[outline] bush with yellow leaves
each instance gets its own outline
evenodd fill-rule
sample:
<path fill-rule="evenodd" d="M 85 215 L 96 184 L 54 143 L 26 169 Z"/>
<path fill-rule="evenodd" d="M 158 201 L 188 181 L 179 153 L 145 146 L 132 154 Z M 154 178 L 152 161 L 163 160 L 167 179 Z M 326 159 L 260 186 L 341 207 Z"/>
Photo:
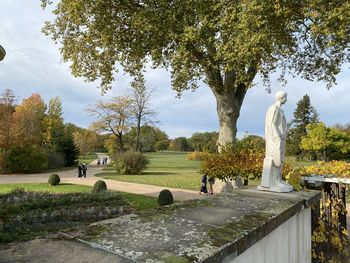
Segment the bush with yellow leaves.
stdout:
<path fill-rule="evenodd" d="M 189 153 L 187 156 L 187 160 L 196 161 L 200 161 L 204 160 L 206 156 L 209 153 L 203 152 L 194 151 L 194 152 Z"/>

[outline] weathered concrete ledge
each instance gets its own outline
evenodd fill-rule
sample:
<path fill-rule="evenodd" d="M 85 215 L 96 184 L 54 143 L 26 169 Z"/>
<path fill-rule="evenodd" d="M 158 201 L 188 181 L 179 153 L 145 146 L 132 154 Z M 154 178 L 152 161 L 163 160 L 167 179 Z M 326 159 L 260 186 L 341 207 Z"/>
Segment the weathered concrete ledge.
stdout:
<path fill-rule="evenodd" d="M 235 190 L 233 194 L 219 194 L 200 200 L 196 200 L 179 203 L 166 208 L 129 215 L 96 223 L 89 227 L 93 230 L 78 237 L 92 245 L 110 251 L 134 262 L 204 262 L 208 263 L 219 262 L 230 262 L 240 255 L 298 213 L 318 202 L 321 196 L 320 192 L 316 191 L 281 193 L 262 192 L 250 189 Z"/>

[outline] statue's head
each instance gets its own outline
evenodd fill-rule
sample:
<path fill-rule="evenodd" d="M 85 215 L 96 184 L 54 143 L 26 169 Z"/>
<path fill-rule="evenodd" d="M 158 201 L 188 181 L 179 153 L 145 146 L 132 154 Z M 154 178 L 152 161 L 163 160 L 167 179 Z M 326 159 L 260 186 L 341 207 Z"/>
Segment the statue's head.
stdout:
<path fill-rule="evenodd" d="M 284 91 L 277 91 L 275 95 L 275 97 L 276 101 L 280 101 L 281 103 L 282 104 L 286 103 L 287 99 L 287 93 Z"/>

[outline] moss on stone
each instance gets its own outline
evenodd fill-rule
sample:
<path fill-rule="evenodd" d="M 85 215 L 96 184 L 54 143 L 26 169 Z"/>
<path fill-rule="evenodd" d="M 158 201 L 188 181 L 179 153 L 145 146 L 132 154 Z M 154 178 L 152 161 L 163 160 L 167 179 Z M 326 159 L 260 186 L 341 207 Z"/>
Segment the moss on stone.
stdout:
<path fill-rule="evenodd" d="M 228 224 L 223 227 L 209 229 L 207 233 L 208 234 L 211 245 L 218 247 L 220 247 L 228 243 L 238 239 L 243 236 L 248 232 L 269 221 L 273 216 L 273 214 L 260 212 L 255 214 L 245 215 L 238 219 Z"/>
<path fill-rule="evenodd" d="M 84 232 L 85 232 L 85 238 L 88 240 L 92 240 L 99 236 L 105 232 L 107 232 L 109 228 L 108 227 L 107 225 L 91 225 L 87 227 Z"/>
<path fill-rule="evenodd" d="M 190 200 L 182 202 L 175 203 L 171 205 L 167 206 L 158 207 L 157 209 L 152 209 L 141 211 L 136 212 L 136 213 L 141 221 L 146 222 L 157 220 L 167 219 L 178 211 L 183 210 L 188 208 L 205 207 L 213 206 L 213 202 L 211 200 L 205 199 L 201 199 L 203 200 Z"/>

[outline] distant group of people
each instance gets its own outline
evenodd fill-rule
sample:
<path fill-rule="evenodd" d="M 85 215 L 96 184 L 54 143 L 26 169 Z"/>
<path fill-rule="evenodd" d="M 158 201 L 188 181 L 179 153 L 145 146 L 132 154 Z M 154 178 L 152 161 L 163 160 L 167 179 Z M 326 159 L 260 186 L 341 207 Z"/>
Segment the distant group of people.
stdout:
<path fill-rule="evenodd" d="M 78 166 L 78 178 L 86 178 L 87 172 L 87 167 L 86 163 L 80 163 Z"/>
<path fill-rule="evenodd" d="M 108 159 L 108 157 L 104 157 L 100 159 L 99 157 L 97 160 L 97 165 L 107 165 Z"/>
<path fill-rule="evenodd" d="M 213 194 L 213 186 L 215 182 L 215 181 L 214 177 L 209 177 L 208 179 L 207 175 L 204 174 L 201 179 L 200 195 L 201 194 Z M 209 192 L 207 188 L 207 187 L 207 183 L 209 183 Z"/>

